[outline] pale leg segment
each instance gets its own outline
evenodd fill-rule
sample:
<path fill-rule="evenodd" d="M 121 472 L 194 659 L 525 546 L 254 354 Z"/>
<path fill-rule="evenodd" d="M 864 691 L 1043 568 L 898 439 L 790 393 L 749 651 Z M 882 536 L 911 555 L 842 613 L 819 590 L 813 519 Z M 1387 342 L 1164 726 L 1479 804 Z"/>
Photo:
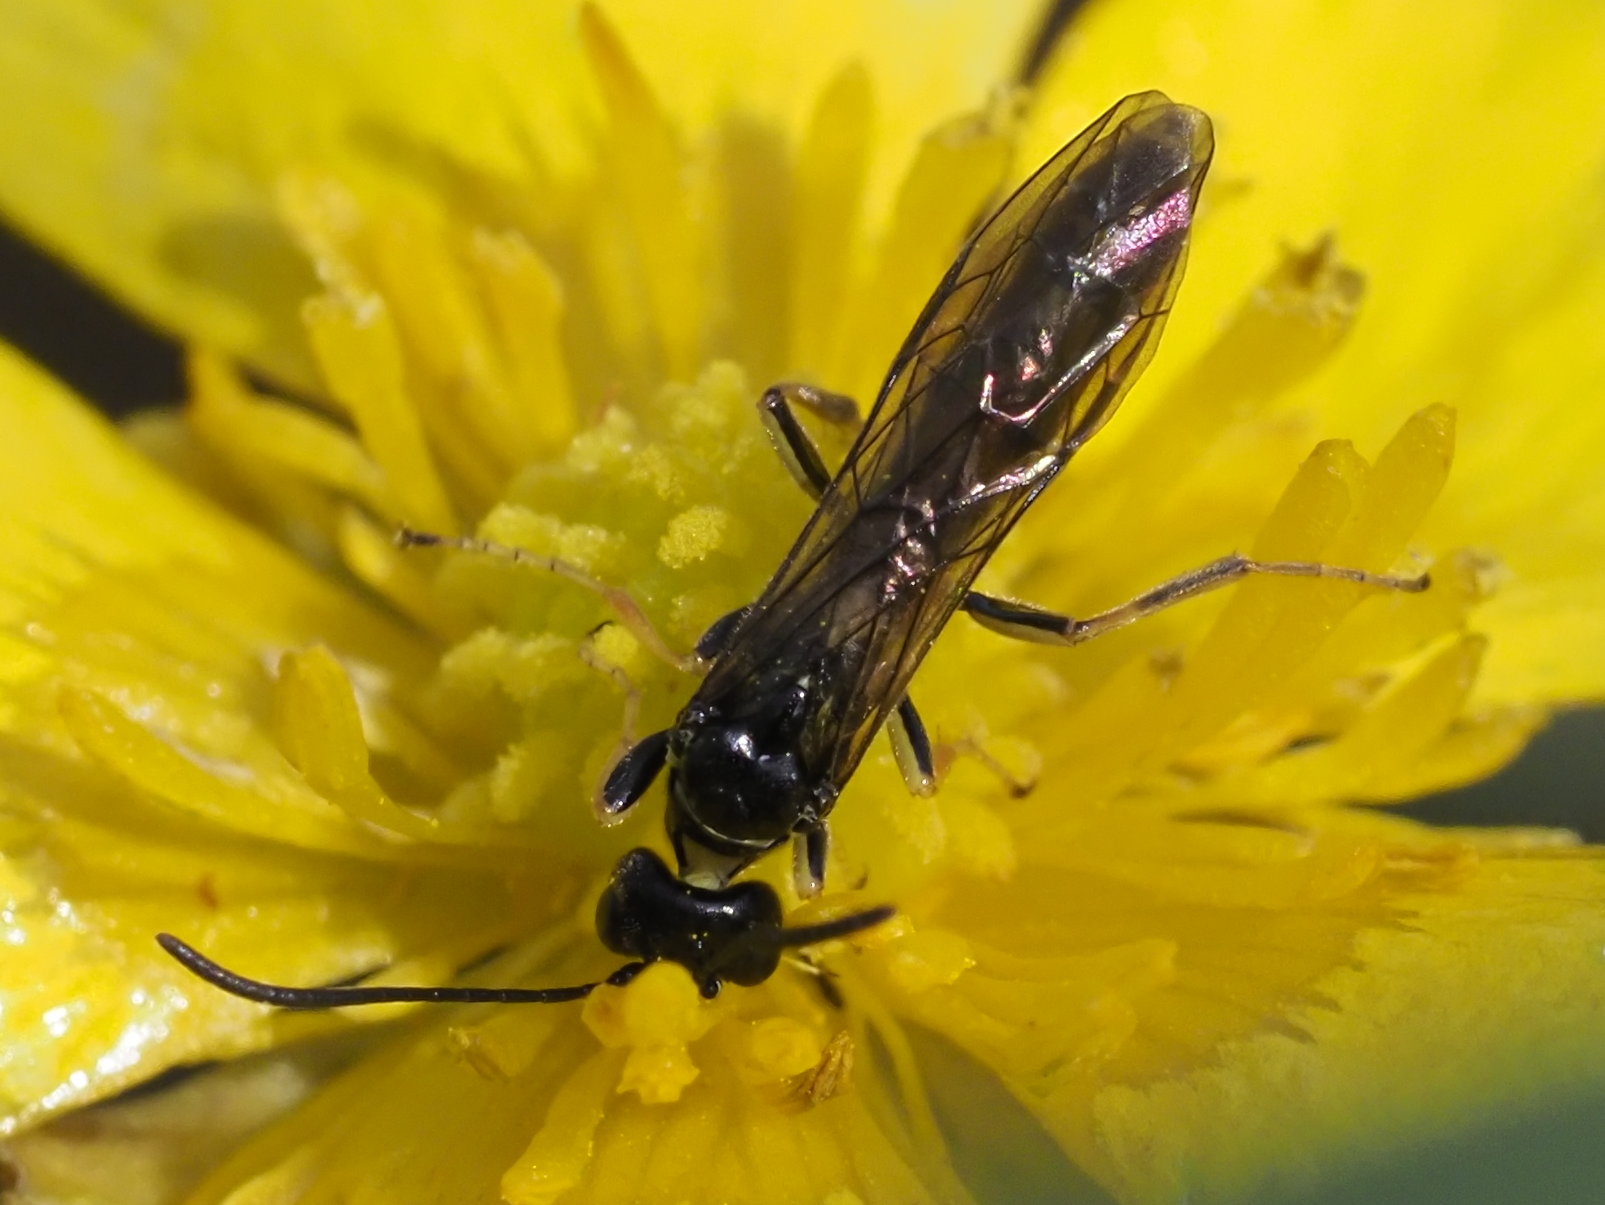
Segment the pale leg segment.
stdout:
<path fill-rule="evenodd" d="M 443 535 L 417 531 L 402 525 L 392 538 L 398 548 L 434 547 L 495 557 L 559 576 L 597 595 L 615 614 L 621 624 L 651 653 L 672 666 L 685 672 L 699 672 L 703 667 L 700 657 L 674 652 L 627 591 L 605 583 L 569 562 L 516 547 L 473 537 Z"/>
<path fill-rule="evenodd" d="M 1429 575 L 1410 578 L 1312 562 L 1263 561 L 1232 554 L 1165 582 L 1116 607 L 1079 619 L 1020 602 L 1004 600 L 973 591 L 967 594 L 960 607 L 983 626 L 1013 638 L 1042 643 L 1070 645 L 1079 644 L 1153 614 L 1175 604 L 1254 574 L 1348 581 L 1366 587 L 1415 593 L 1426 589 L 1430 583 Z"/>

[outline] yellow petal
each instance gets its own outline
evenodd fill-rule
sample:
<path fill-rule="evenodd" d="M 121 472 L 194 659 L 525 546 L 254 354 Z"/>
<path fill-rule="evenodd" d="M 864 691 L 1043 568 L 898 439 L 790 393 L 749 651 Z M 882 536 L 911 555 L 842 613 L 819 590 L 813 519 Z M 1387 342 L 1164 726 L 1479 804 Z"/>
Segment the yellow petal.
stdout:
<path fill-rule="evenodd" d="M 106 1095 L 172 1064 L 261 1046 L 308 1028 L 200 986 L 154 947 L 154 934 L 171 929 L 227 962 L 244 959 L 250 971 L 294 983 L 367 971 L 407 950 L 450 949 L 436 975 L 498 943 L 496 916 L 510 911 L 505 883 L 436 865 L 399 871 L 395 840 L 364 829 L 314 791 L 278 750 L 269 715 L 269 652 L 324 638 L 369 684 L 370 706 L 382 732 L 390 703 L 384 687 L 417 672 L 418 645 L 408 630 L 326 582 L 273 545 L 165 479 L 57 386 L 7 353 L 0 353 L 0 426 L 30 433 L 26 446 L 8 440 L 0 454 L 6 574 L 0 588 L 6 645 L 3 718 L 9 819 L 0 848 L 11 967 L 4 1013 L 8 1059 L 0 1099 L 12 1124 Z M 312 767 L 325 765 L 334 743 L 304 729 L 296 744 Z"/>
<path fill-rule="evenodd" d="M 1091 1105 L 1103 1158 L 1122 1169 L 1114 1177 L 1134 1199 L 1170 1200 L 1188 1184 L 1209 1184 L 1224 1195 L 1273 1181 L 1289 1192 L 1330 1182 L 1445 1129 L 1486 1124 L 1526 1090 L 1562 1098 L 1570 1087 L 1593 1083 L 1605 1040 L 1597 1020 L 1605 995 L 1597 956 L 1605 935 L 1600 904 L 1605 875 L 1597 861 L 1538 860 L 1495 860 L 1475 869 L 1454 893 L 1417 899 L 1405 929 L 1377 929 L 1359 936 L 1351 967 L 1336 971 L 1317 986 L 1324 1001 L 1292 1011 L 1299 1033 L 1246 1035 L 1220 1064 L 1163 1082 L 1106 1090 Z M 1380 1081 L 1395 1086 L 1383 1097 L 1375 1092 Z"/>
<path fill-rule="evenodd" d="M 1605 387 L 1605 345 L 1591 333 L 1605 302 L 1605 258 L 1596 198 L 1605 132 L 1578 116 L 1598 99 L 1597 65 L 1605 51 L 1605 15 L 1590 3 L 1551 3 L 1543 16 L 1494 0 L 1459 9 L 1452 23 L 1423 8 L 1405 14 L 1383 1 L 1326 13 L 1286 12 L 1245 0 L 1199 4 L 1178 2 L 1154 8 L 1113 3 L 1092 8 L 1045 78 L 1021 156 L 1034 163 L 1136 80 L 1206 109 L 1217 123 L 1218 150 L 1182 296 L 1147 388 L 1156 393 L 1208 343 L 1215 315 L 1232 307 L 1287 249 L 1328 237 L 1370 283 L 1352 332 L 1323 372 L 1278 399 L 1281 413 L 1303 409 L 1319 416 L 1317 430 L 1376 441 L 1400 412 L 1430 401 L 1451 404 L 1460 415 L 1460 470 L 1422 536 L 1445 548 L 1466 545 L 1495 552 L 1508 567 L 1509 581 L 1479 620 L 1494 639 L 1475 696 L 1482 705 L 1600 697 L 1605 691 L 1605 580 L 1605 478 L 1596 470 L 1605 441 L 1605 417 L 1588 401 Z"/>
<path fill-rule="evenodd" d="M 31 1131 L 7 1141 L 8 1158 L 26 1169 L 27 1192 L 36 1200 L 118 1202 L 122 1205 L 165 1205 L 178 1199 L 246 1136 L 300 1103 L 328 1061 L 328 1054 L 303 1047 L 293 1053 L 229 1063 L 189 1077 L 165 1091 L 139 1094 L 104 1106 L 78 1123 Z"/>
<path fill-rule="evenodd" d="M 354 12 L 340 18 L 316 3 L 215 5 L 171 0 L 136 11 L 102 0 L 18 5 L 0 53 L 0 103 L 31 115 L 0 146 L 0 208 L 31 235 L 166 328 L 243 355 L 257 365 L 304 387 L 314 380 L 296 306 L 316 289 L 313 277 L 274 217 L 274 188 L 286 173 L 306 166 L 407 191 L 474 176 L 520 180 L 533 191 L 583 166 L 590 153 L 583 136 L 596 104 L 574 103 L 590 89 L 578 3 L 489 0 L 467 7 L 444 0 L 411 0 L 376 19 Z M 603 21 L 630 30 L 626 48 L 679 125 L 705 130 L 739 82 L 752 117 L 795 130 L 824 80 L 852 60 L 870 61 L 895 84 L 881 112 L 881 134 L 891 149 L 877 173 L 884 197 L 930 117 L 976 108 L 1012 66 L 1040 7 L 1029 0 L 951 12 L 939 23 L 909 0 L 880 0 L 873 4 L 812 5 L 758 13 L 716 4 L 610 4 Z"/>
<path fill-rule="evenodd" d="M 702 364 L 732 347 L 758 372 L 793 366 L 865 395 L 961 232 L 1008 171 L 1011 98 L 987 94 L 1009 25 L 978 6 L 933 24 L 895 3 L 732 16 L 726 7 L 639 11 L 619 3 L 511 14 L 494 7 L 378 26 L 382 65 L 329 72 L 374 51 L 337 22 L 310 48 L 283 11 L 229 11 L 160 61 L 169 157 L 150 156 L 158 216 L 123 244 L 130 294 L 175 315 L 225 275 L 216 231 L 281 219 L 318 272 L 305 346 L 198 304 L 189 329 L 333 396 L 288 404 L 197 356 L 198 431 L 224 498 L 375 590 L 422 631 L 333 584 L 113 449 L 102 429 L 51 404 L 22 425 L 51 452 L 14 451 L 4 720 L 18 743 L 2 868 L 27 987 L 6 1005 L 11 1112 L 24 1120 L 126 1084 L 143 1067 L 280 1041 L 342 1021 L 264 1016 L 153 960 L 147 935 L 172 926 L 244 972 L 300 983 L 383 969 L 381 981 L 436 983 L 506 943 L 486 981 L 590 983 L 611 969 L 584 915 L 608 860 L 639 837 L 599 827 L 576 805 L 618 747 L 618 713 L 667 726 L 690 685 L 643 650 L 684 650 L 712 618 L 752 597 L 805 509 L 767 459 L 740 367 Z M 197 1200 L 394 1199 L 420 1188 L 453 1200 L 961 1200 L 904 1026 L 937 1028 L 1007 1085 L 1076 1160 L 1128 1197 L 1239 1189 L 1264 1172 L 1376 1138 L 1365 1093 L 1439 1066 L 1387 1060 L 1397 1033 L 1418 1037 L 1454 1069 L 1408 1098 L 1414 1120 L 1451 1098 L 1470 1112 L 1596 1048 L 1597 864 L 1542 833 L 1434 835 L 1344 801 L 1388 798 L 1495 765 L 1531 727 L 1530 701 L 1593 690 L 1589 656 L 1556 671 L 1538 640 L 1544 606 L 1591 632 L 1599 500 L 1590 409 L 1541 463 L 1560 388 L 1594 384 L 1597 352 L 1570 378 L 1535 371 L 1590 335 L 1600 257 L 1557 250 L 1590 234 L 1579 164 L 1532 174 L 1547 242 L 1524 242 L 1507 178 L 1486 223 L 1467 219 L 1470 176 L 1414 82 L 1398 94 L 1439 124 L 1405 128 L 1360 172 L 1372 135 L 1327 95 L 1270 112 L 1241 64 L 1213 83 L 1212 29 L 1292 48 L 1318 26 L 1225 6 L 1148 25 L 1127 55 L 1101 7 L 1045 89 L 1032 140 L 1101 79 L 1154 55 L 1217 116 L 1223 143 L 1178 321 L 1144 414 L 1084 460 L 998 558 L 997 578 L 1054 607 L 1103 606 L 1237 546 L 1382 570 L 1435 556 L 1440 584 L 1426 595 L 1365 594 L 1348 583 L 1259 579 L 1081 650 L 1033 650 L 969 630 L 948 633 L 918 686 L 951 773 L 943 797 L 907 802 L 888 757 L 872 755 L 835 814 L 830 884 L 897 901 L 898 921 L 711 1005 L 678 968 L 655 967 L 574 1007 L 430 1017 L 217 1170 Z M 1501 492 L 1458 484 L 1422 547 L 1409 547 L 1445 479 L 1453 433 L 1446 401 L 1457 403 L 1483 479 L 1512 451 L 1531 462 Z M 382 529 L 395 516 L 526 546 L 538 559 L 384 550 Z M 1462 1017 L 1468 940 L 1476 917 L 1503 974 Z M 184 293 L 150 255 L 200 212 Z M 1506 43 L 1480 9 L 1428 65 Z M 522 89 L 504 66 L 539 25 L 550 73 Z M 1489 436 L 1496 395 L 1543 385 L 1521 428 Z M 1525 59 L 1510 88 L 1540 119 L 1566 111 Z M 1244 1127 L 1244 1112 L 1324 1078 L 1343 1109 L 1304 1099 Z M 1514 1066 L 1471 1065 L 1503 1022 L 1520 1028 Z M 1571 992 L 1564 1036 L 1513 996 Z M 230 296 L 277 307 L 278 285 L 246 268 Z M 1542 52 L 1576 75 L 1580 51 L 1526 33 L 1509 46 Z M 48 184 L 23 186 L 25 220 L 52 231 Z M 403 98 L 389 76 L 433 58 L 439 77 Z M 1524 126 L 1479 99 L 1496 150 Z M 1328 71 L 1398 53 L 1367 35 Z M 1329 124 L 1286 154 L 1287 112 Z M 91 21 L 78 71 L 92 78 L 107 56 Z M 1496 557 L 1510 569 L 1499 603 L 1479 611 Z M 1034 795 L 1009 776 L 1013 759 L 1043 770 Z M 1429 1033 L 1390 1024 L 1405 1006 L 1434 1019 Z M 1431 221 L 1399 224 L 1401 183 Z M 231 75 L 225 53 L 247 32 L 253 54 Z M 922 41 L 887 37 L 888 16 L 910 23 Z M 1521 546 L 1553 510 L 1554 540 Z M 24 24 L 23 60 L 49 21 Z"/>

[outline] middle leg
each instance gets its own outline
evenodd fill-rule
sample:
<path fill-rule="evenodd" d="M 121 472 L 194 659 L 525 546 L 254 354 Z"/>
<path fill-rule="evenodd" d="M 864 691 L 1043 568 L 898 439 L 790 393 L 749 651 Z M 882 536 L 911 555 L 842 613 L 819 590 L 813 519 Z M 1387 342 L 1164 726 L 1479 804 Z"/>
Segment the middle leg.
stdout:
<path fill-rule="evenodd" d="M 859 418 L 857 405 L 851 398 L 802 384 L 784 383 L 767 388 L 758 403 L 761 417 L 777 451 L 797 482 L 817 502 L 833 478 L 816 444 L 798 420 L 794 408 L 801 407 L 830 423 L 844 426 L 856 424 Z"/>
<path fill-rule="evenodd" d="M 934 793 L 936 785 L 935 759 L 927 731 L 917 711 L 909 698 L 905 696 L 888 719 L 886 726 L 896 764 L 910 793 L 924 798 Z"/>

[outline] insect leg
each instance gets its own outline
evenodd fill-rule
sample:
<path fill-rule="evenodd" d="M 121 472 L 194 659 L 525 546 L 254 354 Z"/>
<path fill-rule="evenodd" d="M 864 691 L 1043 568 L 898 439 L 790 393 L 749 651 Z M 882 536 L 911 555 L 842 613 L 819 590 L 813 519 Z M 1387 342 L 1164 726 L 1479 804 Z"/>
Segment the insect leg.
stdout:
<path fill-rule="evenodd" d="M 636 734 L 642 692 L 622 668 L 605 660 L 597 653 L 594 642 L 595 636 L 609 624 L 604 623 L 591 631 L 578 647 L 578 656 L 588 667 L 612 679 L 624 695 L 624 707 L 619 741 L 604 766 L 600 780 L 592 793 L 592 805 L 598 819 L 606 826 L 618 823 L 625 812 L 646 789 L 657 774 L 656 768 L 621 802 L 609 793 L 614 789 L 615 774 L 628 757 L 647 742 L 637 742 Z"/>
<path fill-rule="evenodd" d="M 905 696 L 887 721 L 887 731 L 891 742 L 894 759 L 910 793 L 922 797 L 931 795 L 935 791 L 936 775 L 933 752 L 927 732 L 917 711 L 909 698 Z"/>
<path fill-rule="evenodd" d="M 1037 785 L 1037 776 L 1034 770 L 1024 777 L 1018 775 L 989 751 L 981 741 L 973 736 L 967 736 L 954 741 L 944 743 L 943 750 L 948 758 L 966 757 L 974 760 L 1001 782 L 1012 798 L 1023 798 L 1031 793 Z"/>
<path fill-rule="evenodd" d="M 761 418 L 780 456 L 798 483 L 815 501 L 820 498 L 832 477 L 815 443 L 799 422 L 793 408 L 800 405 L 828 422 L 841 425 L 855 424 L 859 417 L 857 405 L 851 398 L 798 383 L 784 383 L 769 387 L 758 402 Z"/>
<path fill-rule="evenodd" d="M 712 662 L 727 649 L 730 639 L 739 623 L 745 619 L 752 609 L 751 604 L 726 614 L 711 624 L 698 641 L 695 650 L 696 656 L 704 662 Z"/>
<path fill-rule="evenodd" d="M 793 872 L 795 889 L 800 897 L 807 899 L 817 896 L 822 889 L 829 846 L 828 827 L 824 821 L 819 821 L 793 835 Z"/>
<path fill-rule="evenodd" d="M 602 786 L 596 801 L 598 815 L 605 824 L 616 823 L 623 815 L 645 792 L 661 771 L 666 761 L 671 732 L 665 730 L 648 735 L 635 744 L 616 761 Z"/>
<path fill-rule="evenodd" d="M 652 653 L 671 665 L 686 672 L 696 672 L 702 667 L 698 658 L 677 653 L 669 646 L 631 596 L 620 588 L 608 585 L 567 561 L 535 553 L 528 550 L 472 537 L 450 536 L 417 531 L 401 525 L 392 539 L 398 548 L 435 547 L 492 556 L 555 574 L 597 595 L 615 614 L 624 627 Z"/>
<path fill-rule="evenodd" d="M 1120 605 L 1080 620 L 1019 602 L 1002 600 L 972 591 L 967 594 L 960 607 L 981 624 L 1004 635 L 1033 642 L 1072 645 L 1086 641 L 1182 601 L 1254 574 L 1343 580 L 1370 587 L 1419 593 L 1430 585 L 1429 575 L 1407 578 L 1312 562 L 1259 561 L 1235 553 L 1169 580 Z"/>

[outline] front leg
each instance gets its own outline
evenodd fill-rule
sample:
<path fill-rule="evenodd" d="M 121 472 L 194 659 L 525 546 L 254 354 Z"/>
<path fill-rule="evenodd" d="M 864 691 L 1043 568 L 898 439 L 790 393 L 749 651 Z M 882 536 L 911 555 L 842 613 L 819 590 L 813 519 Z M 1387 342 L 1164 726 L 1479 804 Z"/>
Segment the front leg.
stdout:
<path fill-rule="evenodd" d="M 392 536 L 396 548 L 437 548 L 492 557 L 559 576 L 596 595 L 613 611 L 621 624 L 650 652 L 671 666 L 686 672 L 696 672 L 702 668 L 698 658 L 677 653 L 660 634 L 642 609 L 628 592 L 618 587 L 608 585 L 572 563 L 524 549 L 474 537 L 455 536 L 424 532 L 401 525 Z"/>
<path fill-rule="evenodd" d="M 633 745 L 614 764 L 595 800 L 598 818 L 606 825 L 618 823 L 651 785 L 666 764 L 671 731 L 665 730 L 649 735 Z"/>

